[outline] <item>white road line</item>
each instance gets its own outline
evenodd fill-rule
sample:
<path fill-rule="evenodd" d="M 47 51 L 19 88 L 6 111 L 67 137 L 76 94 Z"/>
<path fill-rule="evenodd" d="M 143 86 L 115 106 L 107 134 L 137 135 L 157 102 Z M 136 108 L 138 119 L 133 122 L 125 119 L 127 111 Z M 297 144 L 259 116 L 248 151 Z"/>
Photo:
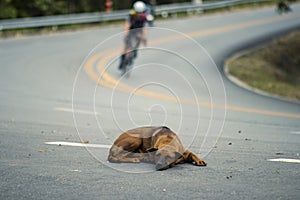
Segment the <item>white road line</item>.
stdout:
<path fill-rule="evenodd" d="M 268 159 L 268 161 L 275 162 L 280 162 L 295 163 L 300 163 L 300 159 L 296 159 L 282 158 L 278 158 L 274 159 Z"/>
<path fill-rule="evenodd" d="M 56 111 L 68 112 L 81 114 L 92 115 L 99 115 L 97 112 L 85 110 L 78 109 L 66 108 L 57 107 L 53 109 Z"/>
<path fill-rule="evenodd" d="M 58 141 L 56 142 L 45 142 L 45 144 L 50 145 L 65 146 L 81 147 L 85 147 L 98 148 L 110 148 L 111 146 L 111 145 L 95 144 L 90 144 L 78 143 L 66 142 Z"/>
<path fill-rule="evenodd" d="M 290 134 L 299 134 L 300 136 L 300 131 L 294 131 L 290 132 Z"/>

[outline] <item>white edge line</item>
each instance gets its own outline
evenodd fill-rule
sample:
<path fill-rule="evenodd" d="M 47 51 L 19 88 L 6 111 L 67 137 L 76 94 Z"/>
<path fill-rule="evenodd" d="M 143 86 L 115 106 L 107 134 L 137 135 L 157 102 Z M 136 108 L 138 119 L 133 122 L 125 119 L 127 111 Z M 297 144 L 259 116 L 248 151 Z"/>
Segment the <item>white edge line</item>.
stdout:
<path fill-rule="evenodd" d="M 66 142 L 59 141 L 55 142 L 45 142 L 45 144 L 50 145 L 65 146 L 81 147 L 85 147 L 98 148 L 111 148 L 111 145 L 97 144 L 88 144 L 80 143 Z"/>
<path fill-rule="evenodd" d="M 268 161 L 275 162 L 280 162 L 295 163 L 300 163 L 300 159 L 296 159 L 282 158 L 278 158 L 274 159 L 268 159 Z"/>
<path fill-rule="evenodd" d="M 294 131 L 290 132 L 290 134 L 294 134 L 298 135 L 299 134 L 300 136 L 300 131 Z"/>

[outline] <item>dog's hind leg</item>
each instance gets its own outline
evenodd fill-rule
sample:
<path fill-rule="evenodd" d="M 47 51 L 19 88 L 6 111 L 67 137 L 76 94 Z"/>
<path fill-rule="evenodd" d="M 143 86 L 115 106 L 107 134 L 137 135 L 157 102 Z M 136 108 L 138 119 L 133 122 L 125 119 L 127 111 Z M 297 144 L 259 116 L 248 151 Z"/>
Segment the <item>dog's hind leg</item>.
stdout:
<path fill-rule="evenodd" d="M 110 162 L 117 163 L 137 163 L 141 162 L 142 158 L 141 156 L 132 156 L 133 153 L 128 153 L 126 154 L 121 154 L 117 156 L 111 155 L 111 153 L 108 157 L 108 161 Z"/>
<path fill-rule="evenodd" d="M 126 135 L 123 136 L 117 140 L 111 148 L 109 153 L 108 160 L 110 162 L 125 162 L 134 163 L 141 162 L 144 158 L 143 153 L 140 153 L 139 149 L 142 143 L 142 140 L 137 138 L 131 139 L 130 136 Z M 127 138 L 123 139 L 124 136 L 127 136 Z"/>
<path fill-rule="evenodd" d="M 144 158 L 142 153 L 136 153 L 127 151 L 122 149 L 122 148 L 115 146 L 113 146 L 110 151 L 108 158 L 109 163 L 110 162 L 119 163 L 137 163 L 141 162 Z"/>

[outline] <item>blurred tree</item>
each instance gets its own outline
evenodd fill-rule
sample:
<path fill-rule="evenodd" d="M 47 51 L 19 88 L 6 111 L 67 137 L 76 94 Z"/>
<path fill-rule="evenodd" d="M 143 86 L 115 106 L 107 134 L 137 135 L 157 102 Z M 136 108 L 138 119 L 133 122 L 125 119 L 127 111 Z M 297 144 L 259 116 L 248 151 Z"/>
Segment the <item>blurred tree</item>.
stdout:
<path fill-rule="evenodd" d="M 123 1 L 125 0 L 113 0 L 113 7 L 115 10 L 128 9 L 131 7 L 131 0 Z"/>
<path fill-rule="evenodd" d="M 52 15 L 66 13 L 68 10 L 68 6 L 67 1 L 63 0 L 34 0 L 33 2 L 32 0 L 31 16 L 35 16 Z"/>
<path fill-rule="evenodd" d="M 1 0 L 0 3 L 0 19 L 12 18 L 16 18 L 17 16 L 17 11 L 15 7 L 11 4 L 11 0 Z"/>
<path fill-rule="evenodd" d="M 28 17 L 43 16 L 61 14 L 66 14 L 88 12 L 97 12 L 105 10 L 105 0 L 0 0 L 0 19 L 15 18 Z M 113 0 L 113 10 L 127 9 L 131 8 L 132 0 Z M 191 0 L 154 0 L 156 3 L 156 5 L 172 3 L 191 2 Z"/>

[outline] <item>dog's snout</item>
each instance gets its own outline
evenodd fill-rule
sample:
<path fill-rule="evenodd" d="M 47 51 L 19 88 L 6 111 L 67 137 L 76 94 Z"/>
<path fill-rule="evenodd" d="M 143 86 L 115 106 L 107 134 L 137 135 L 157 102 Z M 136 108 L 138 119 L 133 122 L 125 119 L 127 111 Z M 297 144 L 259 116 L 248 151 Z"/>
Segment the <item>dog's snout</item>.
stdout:
<path fill-rule="evenodd" d="M 161 159 L 158 160 L 156 164 L 156 170 L 163 170 L 168 168 L 168 166 L 165 161 L 165 160 L 161 158 Z"/>
<path fill-rule="evenodd" d="M 164 170 L 168 168 L 168 166 L 164 164 L 159 163 L 157 164 L 156 165 L 156 170 Z"/>

